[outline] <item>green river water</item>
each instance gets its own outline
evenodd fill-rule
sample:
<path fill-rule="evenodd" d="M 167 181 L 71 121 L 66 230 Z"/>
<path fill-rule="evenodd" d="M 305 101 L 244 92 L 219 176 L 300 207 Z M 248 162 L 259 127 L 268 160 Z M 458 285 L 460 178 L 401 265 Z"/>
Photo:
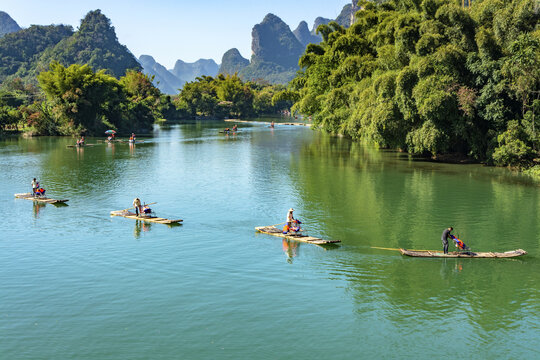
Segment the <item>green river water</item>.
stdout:
<path fill-rule="evenodd" d="M 414 160 L 402 153 L 380 151 L 302 127 L 245 125 L 236 136 L 217 133 L 231 123 L 207 122 L 157 129 L 154 136 L 137 145 L 99 143 L 83 149 L 66 148 L 75 141 L 70 138 L 0 138 L 0 209 L 3 219 L 0 237 L 0 359 L 379 359 L 395 358 L 540 359 L 540 186 L 527 177 L 502 169 L 473 165 L 453 165 Z M 448 226 L 476 251 L 504 251 L 522 248 L 530 254 L 517 259 L 428 259 L 404 257 L 395 251 L 375 249 L 371 247 L 441 249 L 441 232 Z M 343 241 L 339 246 L 327 247 L 284 241 L 280 238 L 256 233 L 253 227 L 283 222 L 291 206 L 310 234 Z M 145 224 L 109 215 L 110 211 L 128 208 L 136 195 L 152 205 L 158 216 L 184 219 L 184 225 Z M 68 206 L 39 205 L 12 195 L 29 191 L 32 178 L 37 177 L 51 198 L 69 198 Z"/>

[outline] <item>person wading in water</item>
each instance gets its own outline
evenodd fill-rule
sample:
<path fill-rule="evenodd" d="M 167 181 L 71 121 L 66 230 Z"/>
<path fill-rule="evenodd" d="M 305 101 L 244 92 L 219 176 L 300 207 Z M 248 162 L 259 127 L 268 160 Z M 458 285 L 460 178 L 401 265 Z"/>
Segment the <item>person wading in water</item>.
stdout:
<path fill-rule="evenodd" d="M 448 238 L 449 238 L 451 234 L 450 233 L 453 229 L 453 227 L 449 227 L 443 231 L 441 238 L 443 244 L 443 248 L 444 254 L 448 254 Z"/>

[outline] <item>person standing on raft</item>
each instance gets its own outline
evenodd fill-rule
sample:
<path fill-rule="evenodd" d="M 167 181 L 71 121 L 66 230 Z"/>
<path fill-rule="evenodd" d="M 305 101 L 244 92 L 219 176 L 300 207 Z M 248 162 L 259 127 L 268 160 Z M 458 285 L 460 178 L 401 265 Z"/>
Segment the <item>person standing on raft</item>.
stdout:
<path fill-rule="evenodd" d="M 33 180 L 31 184 L 32 186 L 32 195 L 34 196 L 36 195 L 36 191 L 39 186 L 39 181 L 38 183 L 36 178 L 33 178 Z"/>
<path fill-rule="evenodd" d="M 453 227 L 448 227 L 450 228 L 445 229 L 442 234 L 441 239 L 443 246 L 443 250 L 444 254 L 448 254 L 448 239 L 451 235 L 450 233 L 453 229 Z"/>
<path fill-rule="evenodd" d="M 139 198 L 135 198 L 133 201 L 133 205 L 135 209 L 136 215 L 138 217 L 141 212 L 141 202 Z"/>

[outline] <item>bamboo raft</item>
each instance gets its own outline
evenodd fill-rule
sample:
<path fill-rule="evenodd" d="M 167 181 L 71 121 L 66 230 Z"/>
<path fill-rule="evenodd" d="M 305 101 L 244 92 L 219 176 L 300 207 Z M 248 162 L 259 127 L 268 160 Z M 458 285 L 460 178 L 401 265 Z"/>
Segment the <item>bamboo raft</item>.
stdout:
<path fill-rule="evenodd" d="M 266 124 L 270 125 L 271 123 L 270 122 L 256 121 L 251 121 L 232 119 L 226 119 L 223 121 L 228 122 L 246 123 L 253 124 Z M 308 123 L 298 122 L 288 122 L 286 123 L 275 123 L 275 125 L 281 125 L 300 126 L 304 126 L 309 127 L 312 125 Z"/>
<path fill-rule="evenodd" d="M 172 220 L 158 217 L 150 215 L 141 215 L 137 216 L 135 213 L 125 210 L 120 210 L 116 211 L 111 211 L 110 215 L 113 216 L 119 216 L 121 217 L 150 222 L 165 224 L 175 224 L 184 221 L 180 219 L 176 220 Z"/>
<path fill-rule="evenodd" d="M 422 257 L 455 258 L 508 258 L 522 256 L 528 253 L 522 249 L 515 250 L 503 252 L 474 252 L 470 251 L 458 252 L 449 252 L 447 255 L 440 251 L 430 250 L 409 250 L 400 248 L 399 251 L 404 255 L 414 257 Z"/>
<path fill-rule="evenodd" d="M 67 148 L 78 148 L 89 147 L 94 146 L 99 144 L 85 144 L 83 145 L 66 145 Z"/>
<path fill-rule="evenodd" d="M 54 204 L 59 203 L 64 203 L 70 200 L 66 199 L 61 200 L 57 199 L 53 199 L 46 197 L 35 196 L 30 193 L 21 193 L 19 194 L 15 194 L 15 198 L 25 199 L 34 201 L 39 202 Z"/>
<path fill-rule="evenodd" d="M 308 243 L 319 245 L 323 245 L 327 244 L 338 243 L 341 241 L 339 240 L 327 240 L 306 235 L 302 234 L 290 234 L 292 233 L 283 234 L 282 231 L 274 226 L 263 226 L 261 227 L 255 227 L 256 231 L 266 234 L 280 237 L 292 240 Z"/>

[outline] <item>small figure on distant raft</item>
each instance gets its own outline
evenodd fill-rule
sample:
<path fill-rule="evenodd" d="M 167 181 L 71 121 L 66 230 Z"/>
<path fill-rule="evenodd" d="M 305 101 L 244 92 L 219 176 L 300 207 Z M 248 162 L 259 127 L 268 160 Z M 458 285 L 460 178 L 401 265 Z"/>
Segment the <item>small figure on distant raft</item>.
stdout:
<path fill-rule="evenodd" d="M 448 227 L 450 228 L 445 229 L 442 234 L 441 239 L 443 246 L 443 250 L 444 254 L 448 254 L 448 238 L 453 236 L 453 235 L 449 233 L 453 230 L 453 227 Z"/>
<path fill-rule="evenodd" d="M 152 214 L 152 210 L 151 209 L 148 205 L 144 205 L 142 208 L 142 214 L 146 216 L 150 216 Z"/>
<path fill-rule="evenodd" d="M 84 146 L 85 144 L 85 140 L 83 135 L 79 140 L 78 139 L 76 145 L 79 146 Z"/>
<path fill-rule="evenodd" d="M 134 143 L 136 139 L 136 137 L 134 133 L 132 133 L 129 139 L 129 142 Z"/>
<path fill-rule="evenodd" d="M 36 191 L 39 186 L 39 182 L 37 182 L 36 178 L 33 178 L 33 180 L 31 184 L 32 186 L 32 195 L 34 196 L 36 195 Z"/>
<path fill-rule="evenodd" d="M 271 128 L 274 128 L 274 121 L 272 121 L 270 125 Z"/>
<path fill-rule="evenodd" d="M 139 216 L 140 213 L 142 213 L 142 209 L 141 202 L 139 198 L 135 198 L 133 201 L 133 207 L 135 208 L 136 216 Z"/>
<path fill-rule="evenodd" d="M 46 190 L 42 188 L 38 188 L 36 191 L 36 196 L 42 197 L 46 195 L 45 194 Z"/>
<path fill-rule="evenodd" d="M 300 225 L 301 221 L 297 219 L 295 219 L 293 215 L 294 209 L 290 208 L 287 214 L 287 219 L 286 224 L 284 227 L 283 232 L 284 234 L 289 233 L 296 233 L 301 231 Z"/>
<path fill-rule="evenodd" d="M 461 240 L 455 236 L 450 234 L 449 237 L 453 240 L 456 247 L 460 250 L 470 250 L 470 248 Z"/>
<path fill-rule="evenodd" d="M 32 185 L 32 196 L 37 197 L 41 197 L 45 195 L 46 190 L 40 187 L 40 185 L 36 178 L 33 178 Z"/>
<path fill-rule="evenodd" d="M 238 127 L 237 124 L 235 124 L 232 129 L 232 131 L 237 131 Z"/>

